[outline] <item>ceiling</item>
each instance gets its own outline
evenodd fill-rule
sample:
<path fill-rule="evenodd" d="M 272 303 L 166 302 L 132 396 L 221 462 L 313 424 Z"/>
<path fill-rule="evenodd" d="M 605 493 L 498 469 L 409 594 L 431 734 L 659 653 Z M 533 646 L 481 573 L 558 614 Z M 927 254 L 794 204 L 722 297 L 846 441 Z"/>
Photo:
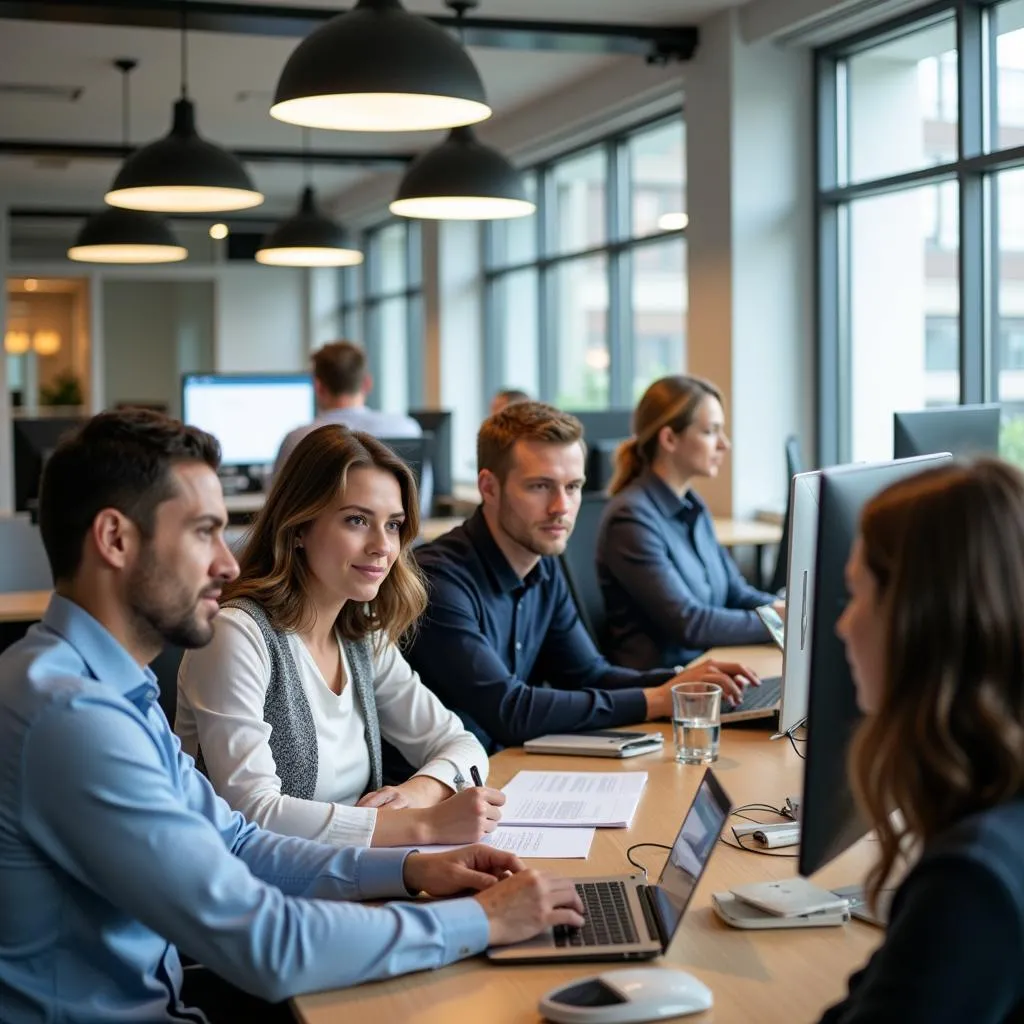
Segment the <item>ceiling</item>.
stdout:
<path fill-rule="evenodd" d="M 179 87 L 179 41 L 177 32 L 158 29 L 0 19 L 0 140 L 33 140 L 117 144 L 121 141 L 121 80 L 111 62 L 128 56 L 140 62 L 131 76 L 131 144 L 138 145 L 166 133 Z M 279 71 L 298 39 L 192 31 L 188 38 L 189 93 L 196 102 L 199 132 L 232 148 L 300 150 L 301 129 L 272 120 L 267 113 Z M 587 54 L 474 48 L 470 51 L 481 73 L 497 118 L 621 59 L 641 59 Z M 0 155 L 0 192 L 16 207 L 96 208 L 117 170 L 117 160 Z M 692 24 L 730 0 L 485 0 L 474 16 L 674 26 Z M 374 134 L 313 131 L 310 140 L 313 150 L 334 152 L 415 153 L 442 137 L 438 134 Z M 293 206 L 304 173 L 298 164 L 251 162 L 248 168 L 269 202 L 257 212 L 274 215 Z M 312 180 L 326 197 L 336 194 L 375 171 L 371 166 L 315 164 Z M 3 90 L 9 86 L 71 86 L 81 90 L 77 99 L 35 97 Z M 451 14 L 440 0 L 408 0 L 407 8 L 420 13 Z M 302 0 L 302 6 L 338 9 L 331 0 Z M 253 3 L 286 7 L 288 0 L 248 0 Z"/>

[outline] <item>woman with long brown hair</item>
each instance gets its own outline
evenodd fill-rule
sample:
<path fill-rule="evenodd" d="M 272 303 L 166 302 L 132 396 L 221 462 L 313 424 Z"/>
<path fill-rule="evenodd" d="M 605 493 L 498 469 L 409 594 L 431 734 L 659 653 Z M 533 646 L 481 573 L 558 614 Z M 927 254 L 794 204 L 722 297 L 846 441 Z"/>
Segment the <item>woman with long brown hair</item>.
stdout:
<path fill-rule="evenodd" d="M 877 904 L 882 887 L 892 880 L 905 856 L 915 861 L 894 896 L 885 942 L 863 971 L 851 978 L 849 997 L 822 1018 L 829 1024 L 904 1022 L 1003 1024 L 1024 1020 L 1024 474 L 995 459 L 968 465 L 946 465 L 893 485 L 867 504 L 847 569 L 850 600 L 836 627 L 846 647 L 863 719 L 850 747 L 850 771 L 854 792 L 878 839 L 879 859 L 866 881 L 869 898 Z"/>
<path fill-rule="evenodd" d="M 755 608 L 777 603 L 777 598 L 746 583 L 727 551 L 718 544 L 707 508 L 691 487 L 697 479 L 716 477 L 731 446 L 727 436 L 721 394 L 715 386 L 699 378 L 679 375 L 661 378 L 648 386 L 633 415 L 634 436 L 618 448 L 610 498 L 600 525 L 597 548 L 597 570 L 607 613 L 609 656 L 614 663 L 641 670 L 688 663 L 711 647 L 760 643 L 771 639 Z"/>
<path fill-rule="evenodd" d="M 487 756 L 477 741 L 419 680 L 397 646 L 414 626 L 426 603 L 424 584 L 409 551 L 419 527 L 416 485 L 408 467 L 375 437 L 326 424 L 301 440 L 285 463 L 252 529 L 240 559 L 240 576 L 227 586 L 211 644 L 186 653 L 180 668 L 176 732 L 228 804 L 267 829 L 333 844 L 389 846 L 476 841 L 496 826 L 504 796 L 495 790 L 470 785 L 473 767 L 486 774 Z M 398 786 L 383 786 L 382 738 L 419 770 Z"/>

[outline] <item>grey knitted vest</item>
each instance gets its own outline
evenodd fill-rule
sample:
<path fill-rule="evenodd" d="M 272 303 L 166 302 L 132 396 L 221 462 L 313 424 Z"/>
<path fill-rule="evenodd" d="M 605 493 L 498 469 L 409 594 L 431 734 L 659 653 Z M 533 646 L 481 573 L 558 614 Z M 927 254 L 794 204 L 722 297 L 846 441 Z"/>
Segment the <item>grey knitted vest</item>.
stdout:
<path fill-rule="evenodd" d="M 269 742 L 284 795 L 313 800 L 318 772 L 318 744 L 311 712 L 296 666 L 284 634 L 274 629 L 264 609 L 249 598 L 240 598 L 225 603 L 224 607 L 238 608 L 252 617 L 257 624 L 270 653 L 271 673 L 263 710 L 264 721 L 271 726 Z M 371 771 L 369 789 L 378 789 L 383 785 L 380 730 L 375 700 L 372 642 L 368 637 L 358 641 L 345 641 L 345 649 L 357 701 L 363 715 Z M 199 749 L 196 760 L 197 766 L 205 773 L 205 762 Z"/>

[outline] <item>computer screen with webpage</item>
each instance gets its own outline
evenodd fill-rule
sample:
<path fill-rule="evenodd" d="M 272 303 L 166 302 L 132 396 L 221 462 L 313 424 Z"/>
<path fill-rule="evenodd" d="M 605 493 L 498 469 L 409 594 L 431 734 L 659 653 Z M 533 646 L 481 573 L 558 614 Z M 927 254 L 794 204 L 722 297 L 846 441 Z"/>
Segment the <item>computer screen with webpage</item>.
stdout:
<path fill-rule="evenodd" d="M 312 380 L 308 374 L 186 374 L 182 382 L 182 418 L 187 423 L 198 427 L 216 436 L 222 447 L 223 466 L 258 466 L 272 464 L 284 437 L 294 428 L 311 422 L 315 414 L 315 401 Z"/>

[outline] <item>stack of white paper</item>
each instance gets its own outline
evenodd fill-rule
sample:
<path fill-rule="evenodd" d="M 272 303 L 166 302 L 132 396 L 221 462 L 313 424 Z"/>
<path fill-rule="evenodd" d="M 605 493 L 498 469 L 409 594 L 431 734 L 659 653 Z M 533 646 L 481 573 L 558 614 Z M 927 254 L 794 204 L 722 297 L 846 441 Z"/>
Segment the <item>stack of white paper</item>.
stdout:
<path fill-rule="evenodd" d="M 498 849 L 515 854 L 521 858 L 584 859 L 588 856 L 595 832 L 595 828 L 541 828 L 507 827 L 499 825 L 493 832 L 485 836 L 480 842 Z M 418 847 L 418 851 L 426 853 L 444 852 L 459 847 L 448 845 Z"/>
<path fill-rule="evenodd" d="M 502 789 L 508 801 L 502 808 L 502 824 L 506 826 L 567 826 L 628 827 L 631 823 L 647 780 L 647 772 L 561 772 L 521 771 Z"/>

